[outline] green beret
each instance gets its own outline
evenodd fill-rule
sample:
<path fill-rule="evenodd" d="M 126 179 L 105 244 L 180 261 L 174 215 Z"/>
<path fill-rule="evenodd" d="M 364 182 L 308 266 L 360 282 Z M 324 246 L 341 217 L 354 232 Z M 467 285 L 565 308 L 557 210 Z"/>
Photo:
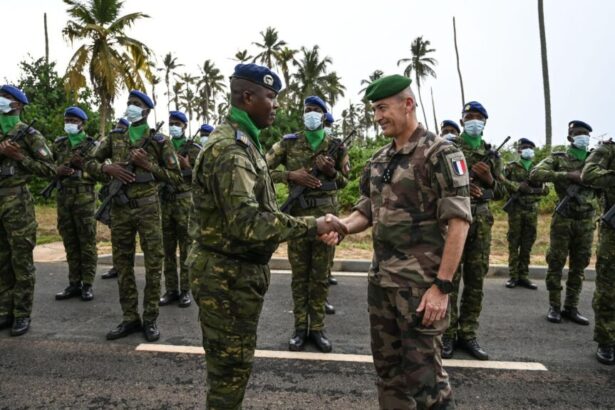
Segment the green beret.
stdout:
<path fill-rule="evenodd" d="M 366 89 L 365 98 L 371 102 L 380 100 L 397 94 L 410 86 L 411 82 L 410 78 L 400 75 L 388 75 L 390 76 L 383 77 L 371 83 Z"/>

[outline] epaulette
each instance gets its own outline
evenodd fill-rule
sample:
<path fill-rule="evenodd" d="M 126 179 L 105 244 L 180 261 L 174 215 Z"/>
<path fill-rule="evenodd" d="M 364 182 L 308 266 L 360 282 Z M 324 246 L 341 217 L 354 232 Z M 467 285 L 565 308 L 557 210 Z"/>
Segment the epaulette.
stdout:
<path fill-rule="evenodd" d="M 68 136 L 59 136 L 54 140 L 54 144 L 59 144 L 67 140 L 68 138 Z"/>
<path fill-rule="evenodd" d="M 566 152 L 552 152 L 551 155 L 553 156 L 560 157 L 564 157 L 566 156 Z"/>
<path fill-rule="evenodd" d="M 200 150 L 204 149 L 203 148 L 201 145 L 195 142 L 192 142 L 192 145 L 196 147 Z"/>
<path fill-rule="evenodd" d="M 165 142 L 165 136 L 163 134 L 159 133 L 157 134 L 156 134 L 151 138 L 155 141 L 161 144 Z"/>
<path fill-rule="evenodd" d="M 111 134 L 122 134 L 126 132 L 126 130 L 119 128 L 115 128 L 110 131 Z"/>
<path fill-rule="evenodd" d="M 250 147 L 252 144 L 251 140 L 242 132 L 238 130 L 236 130 L 235 137 L 236 142 L 246 147 Z"/>
<path fill-rule="evenodd" d="M 287 140 L 296 139 L 298 138 L 298 135 L 294 133 L 290 134 L 287 134 L 283 136 L 283 140 Z"/>

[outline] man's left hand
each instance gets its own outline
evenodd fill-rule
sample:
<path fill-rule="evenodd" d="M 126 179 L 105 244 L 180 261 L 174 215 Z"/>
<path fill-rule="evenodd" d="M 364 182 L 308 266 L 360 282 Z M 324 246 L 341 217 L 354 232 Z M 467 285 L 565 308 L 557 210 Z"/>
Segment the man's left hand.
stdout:
<path fill-rule="evenodd" d="M 316 158 L 315 163 L 316 167 L 323 173 L 329 177 L 333 177 L 336 173 L 335 164 L 334 160 L 330 157 L 324 155 L 320 155 Z"/>
<path fill-rule="evenodd" d="M 422 325 L 426 327 L 430 326 L 437 321 L 445 318 L 448 306 L 448 295 L 443 293 L 433 284 L 425 293 L 422 298 L 419 306 L 417 309 L 417 313 L 423 312 L 423 316 Z"/>
<path fill-rule="evenodd" d="M 492 187 L 494 183 L 494 179 L 489 165 L 482 161 L 477 163 L 472 166 L 472 170 L 479 179 L 480 179 L 490 187 Z"/>
<path fill-rule="evenodd" d="M 25 157 L 21 151 L 20 147 L 17 143 L 10 141 L 5 141 L 0 144 L 0 154 L 1 154 L 16 161 L 22 161 Z"/>
<path fill-rule="evenodd" d="M 152 167 L 148 157 L 147 152 L 142 148 L 131 151 L 131 159 L 134 164 L 138 167 L 143 169 L 147 171 L 151 171 Z"/>
<path fill-rule="evenodd" d="M 188 156 L 183 156 L 178 154 L 177 156 L 180 164 L 181 169 L 190 169 L 192 168 L 190 164 Z"/>

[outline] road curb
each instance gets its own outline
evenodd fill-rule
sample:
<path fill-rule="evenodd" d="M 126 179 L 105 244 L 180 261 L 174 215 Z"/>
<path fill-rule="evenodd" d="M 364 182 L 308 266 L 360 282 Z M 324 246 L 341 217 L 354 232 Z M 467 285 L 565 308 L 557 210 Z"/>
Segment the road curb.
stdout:
<path fill-rule="evenodd" d="M 332 270 L 336 272 L 368 272 L 371 261 L 367 260 L 349 259 L 335 259 Z M 529 267 L 529 275 L 531 279 L 542 280 L 546 279 L 547 266 L 537 265 L 533 265 Z M 487 277 L 497 277 L 508 278 L 508 265 L 490 265 Z M 290 264 L 286 258 L 272 258 L 269 265 L 272 270 L 291 270 Z M 110 254 L 98 255 L 98 263 L 101 265 L 112 265 L 112 259 Z M 591 281 L 595 281 L 595 269 L 585 269 L 585 280 Z M 143 258 L 143 254 L 137 254 L 135 257 L 135 266 L 144 266 Z M 568 269 L 564 269 L 563 278 L 567 278 Z"/>

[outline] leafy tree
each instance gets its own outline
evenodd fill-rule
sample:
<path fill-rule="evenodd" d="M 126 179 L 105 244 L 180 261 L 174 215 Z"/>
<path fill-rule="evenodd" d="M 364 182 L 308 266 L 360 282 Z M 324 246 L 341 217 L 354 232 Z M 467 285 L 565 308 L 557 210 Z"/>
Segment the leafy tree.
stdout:
<path fill-rule="evenodd" d="M 196 83 L 197 87 L 197 93 L 201 99 L 200 110 L 202 117 L 207 124 L 213 116 L 209 113 L 215 110 L 215 105 L 218 94 L 224 92 L 226 87 L 225 78 L 220 71 L 211 60 L 207 59 L 200 68 L 201 76 Z"/>
<path fill-rule="evenodd" d="M 173 57 L 172 53 L 170 52 L 164 56 L 163 62 L 163 66 L 157 70 L 164 72 L 164 80 L 166 87 L 166 93 L 168 100 L 167 111 L 171 111 L 170 106 L 172 100 L 171 87 L 172 75 L 175 74 L 175 70 L 184 65 L 177 62 L 177 57 Z"/>
<path fill-rule="evenodd" d="M 234 57 L 234 59 L 240 63 L 245 63 L 254 57 L 250 55 L 249 54 L 248 50 L 239 50 L 241 51 L 237 51 Z"/>
<path fill-rule="evenodd" d="M 252 42 L 256 47 L 261 50 L 253 59 L 254 62 L 259 62 L 266 65 L 267 67 L 272 68 L 275 61 L 277 60 L 278 54 L 286 44 L 286 42 L 279 39 L 279 35 L 276 29 L 272 27 L 267 27 L 265 31 L 261 31 L 260 34 L 262 38 L 261 42 Z"/>

